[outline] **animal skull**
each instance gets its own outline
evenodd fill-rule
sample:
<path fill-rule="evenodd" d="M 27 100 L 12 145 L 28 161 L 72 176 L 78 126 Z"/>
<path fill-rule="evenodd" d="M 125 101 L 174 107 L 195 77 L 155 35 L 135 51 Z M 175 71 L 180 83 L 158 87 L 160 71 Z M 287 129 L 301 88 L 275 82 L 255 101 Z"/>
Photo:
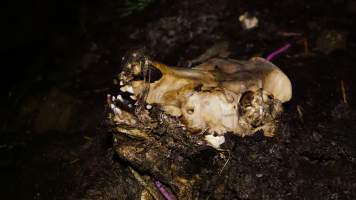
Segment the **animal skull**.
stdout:
<path fill-rule="evenodd" d="M 253 58 L 248 61 L 215 58 L 190 69 L 174 67 L 169 67 L 163 64 L 149 59 L 145 56 L 135 52 L 129 61 L 124 65 L 119 77 L 122 92 L 127 93 L 134 102 L 135 112 L 130 112 L 117 105 L 117 103 L 131 105 L 122 96 L 114 97 L 109 96 L 109 103 L 113 111 L 113 119 L 116 123 L 134 126 L 143 118 L 149 119 L 149 108 L 156 105 L 165 113 L 173 117 L 178 118 L 189 134 L 204 134 L 206 142 L 217 149 L 224 141 L 224 133 L 230 133 L 242 136 L 254 134 L 257 130 L 263 130 L 265 136 L 273 136 L 278 118 L 282 111 L 282 103 L 289 101 L 292 96 L 292 88 L 290 80 L 279 68 L 263 58 Z M 136 128 L 136 132 L 131 134 L 143 134 Z M 159 74 L 158 78 L 152 75 Z M 139 118 L 138 113 L 141 113 Z"/>

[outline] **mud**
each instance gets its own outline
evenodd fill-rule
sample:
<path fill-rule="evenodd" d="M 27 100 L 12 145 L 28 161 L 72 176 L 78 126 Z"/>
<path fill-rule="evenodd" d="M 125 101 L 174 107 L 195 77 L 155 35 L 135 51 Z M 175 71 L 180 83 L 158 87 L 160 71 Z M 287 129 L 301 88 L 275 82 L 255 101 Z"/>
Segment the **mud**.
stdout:
<path fill-rule="evenodd" d="M 129 163 L 117 157 L 114 152 L 112 135 L 105 124 L 105 94 L 117 92 L 118 87 L 113 80 L 120 71 L 121 58 L 129 50 L 145 46 L 155 59 L 171 65 L 186 66 L 213 45 L 222 42 L 227 43 L 231 58 L 246 59 L 256 55 L 265 56 L 287 42 L 293 44 L 289 51 L 273 60 L 291 79 L 293 86 L 293 100 L 285 105 L 283 121 L 275 138 L 264 138 L 261 133 L 246 138 L 230 137 L 222 147 L 229 150 L 230 154 L 208 149 L 192 152 L 182 166 L 185 177 L 189 178 L 198 173 L 200 178 L 192 188 L 192 195 L 200 199 L 356 199 L 356 137 L 354 133 L 356 129 L 354 62 L 356 46 L 355 35 L 352 31 L 355 20 L 355 3 L 351 1 L 262 1 L 165 1 L 155 1 L 139 12 L 125 17 L 120 16 L 125 6 L 123 2 L 109 0 L 96 3 L 83 1 L 46 3 L 41 1 L 28 5 L 19 6 L 17 1 L 9 5 L 6 13 L 9 17 L 1 50 L 6 57 L 1 61 L 4 68 L 1 81 L 2 96 L 1 100 L 0 169 L 1 199 L 139 199 L 142 188 L 127 167 Z M 257 17 L 259 21 L 259 28 L 245 31 L 241 27 L 237 18 L 246 11 Z M 162 173 L 150 173 L 151 168 L 143 170 L 136 167 L 142 174 L 148 173 L 169 187 L 169 182 Z M 48 100 L 59 106 L 51 112 L 51 104 Z"/>

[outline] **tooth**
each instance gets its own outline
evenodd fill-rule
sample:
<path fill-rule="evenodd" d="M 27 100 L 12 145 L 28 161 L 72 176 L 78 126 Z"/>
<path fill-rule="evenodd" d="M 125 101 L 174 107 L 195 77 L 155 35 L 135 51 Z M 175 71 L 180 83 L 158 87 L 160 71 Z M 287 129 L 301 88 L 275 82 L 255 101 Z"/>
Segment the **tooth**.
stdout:
<path fill-rule="evenodd" d="M 128 107 L 131 108 L 132 108 L 132 104 L 128 104 Z"/>
<path fill-rule="evenodd" d="M 133 100 L 137 100 L 137 97 L 133 95 L 132 95 L 129 97 Z"/>
<path fill-rule="evenodd" d="M 114 104 L 110 104 L 110 108 L 111 108 L 113 112 L 116 106 Z"/>
<path fill-rule="evenodd" d="M 121 113 L 121 112 L 120 108 L 116 107 L 114 104 L 110 104 L 110 107 L 112 111 L 113 111 L 115 115 L 120 115 Z"/>
<path fill-rule="evenodd" d="M 115 115 L 120 115 L 121 114 L 121 110 L 113 104 L 110 104 L 110 108 L 111 108 Z"/>
<path fill-rule="evenodd" d="M 124 101 L 123 97 L 121 95 L 117 95 L 116 99 L 117 99 L 121 102 L 123 103 Z"/>
<path fill-rule="evenodd" d="M 112 98 L 112 102 L 115 102 L 116 101 L 116 97 L 114 96 L 112 96 L 111 100 Z"/>
<path fill-rule="evenodd" d="M 125 85 L 124 84 L 122 80 L 119 82 L 120 87 L 121 86 Z"/>
<path fill-rule="evenodd" d="M 132 94 L 134 94 L 134 92 L 132 86 L 128 85 L 122 87 L 119 89 L 123 92 L 128 92 Z"/>
<path fill-rule="evenodd" d="M 116 107 L 114 110 L 115 115 L 120 115 L 121 114 L 121 110 L 120 109 Z"/>
<path fill-rule="evenodd" d="M 116 115 L 120 115 L 121 114 L 121 110 L 120 109 L 116 107 L 114 111 L 114 112 Z"/>
<path fill-rule="evenodd" d="M 127 88 L 127 92 L 134 94 L 134 92 L 132 86 L 130 86 Z"/>
<path fill-rule="evenodd" d="M 146 105 L 146 109 L 150 110 L 151 108 L 152 110 L 152 105 L 148 104 Z"/>

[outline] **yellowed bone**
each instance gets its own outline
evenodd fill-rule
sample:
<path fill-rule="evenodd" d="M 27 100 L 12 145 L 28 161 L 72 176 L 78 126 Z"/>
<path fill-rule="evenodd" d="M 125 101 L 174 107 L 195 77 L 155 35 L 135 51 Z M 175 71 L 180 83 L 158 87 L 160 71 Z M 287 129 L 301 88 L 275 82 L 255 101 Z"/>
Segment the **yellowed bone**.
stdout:
<path fill-rule="evenodd" d="M 145 100 L 147 104 L 156 104 L 160 105 L 163 111 L 172 116 L 180 117 L 187 127 L 192 132 L 198 132 L 206 129 L 208 133 L 222 135 L 227 132 L 235 133 L 242 136 L 251 134 L 257 129 L 252 125 L 247 123 L 252 122 L 269 118 L 267 123 L 272 123 L 271 119 L 281 111 L 279 102 L 283 103 L 289 101 L 292 96 L 292 88 L 290 80 L 279 68 L 263 58 L 256 57 L 248 61 L 240 61 L 232 59 L 212 59 L 195 67 L 190 69 L 175 67 L 170 67 L 164 64 L 154 61 L 147 62 L 156 68 L 162 73 L 162 77 L 158 80 L 149 84 L 149 90 L 146 96 Z M 263 90 L 263 95 L 269 95 L 273 97 L 269 98 L 262 98 L 262 100 L 251 102 L 256 105 L 248 104 L 248 113 L 244 115 L 239 108 L 241 99 L 243 94 L 250 91 L 255 95 L 260 94 L 259 90 Z M 144 81 L 131 81 L 131 85 L 134 95 L 138 97 L 144 92 L 145 85 Z M 276 129 L 264 125 L 260 127 L 267 131 L 266 135 L 271 136 L 271 131 Z M 249 117 L 254 117 L 253 120 L 245 119 Z M 277 112 L 275 113 L 265 113 L 263 112 Z M 262 121 L 256 124 L 264 124 Z M 140 71 L 139 68 L 134 71 Z"/>

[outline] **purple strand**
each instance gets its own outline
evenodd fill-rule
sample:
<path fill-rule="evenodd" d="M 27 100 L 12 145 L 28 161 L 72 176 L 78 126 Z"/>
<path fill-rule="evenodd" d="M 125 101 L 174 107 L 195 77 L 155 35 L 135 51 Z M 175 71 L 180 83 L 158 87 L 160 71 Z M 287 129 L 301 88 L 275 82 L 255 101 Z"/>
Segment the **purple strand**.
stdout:
<path fill-rule="evenodd" d="M 282 47 L 269 54 L 266 58 L 266 60 L 270 61 L 276 56 L 279 54 L 280 54 L 288 50 L 291 46 L 291 45 L 292 44 L 288 43 L 286 44 Z"/>
<path fill-rule="evenodd" d="M 155 180 L 155 184 L 158 189 L 165 198 L 167 200 L 174 200 L 174 199 L 171 195 L 164 187 L 161 182 L 157 180 L 156 182 Z"/>

